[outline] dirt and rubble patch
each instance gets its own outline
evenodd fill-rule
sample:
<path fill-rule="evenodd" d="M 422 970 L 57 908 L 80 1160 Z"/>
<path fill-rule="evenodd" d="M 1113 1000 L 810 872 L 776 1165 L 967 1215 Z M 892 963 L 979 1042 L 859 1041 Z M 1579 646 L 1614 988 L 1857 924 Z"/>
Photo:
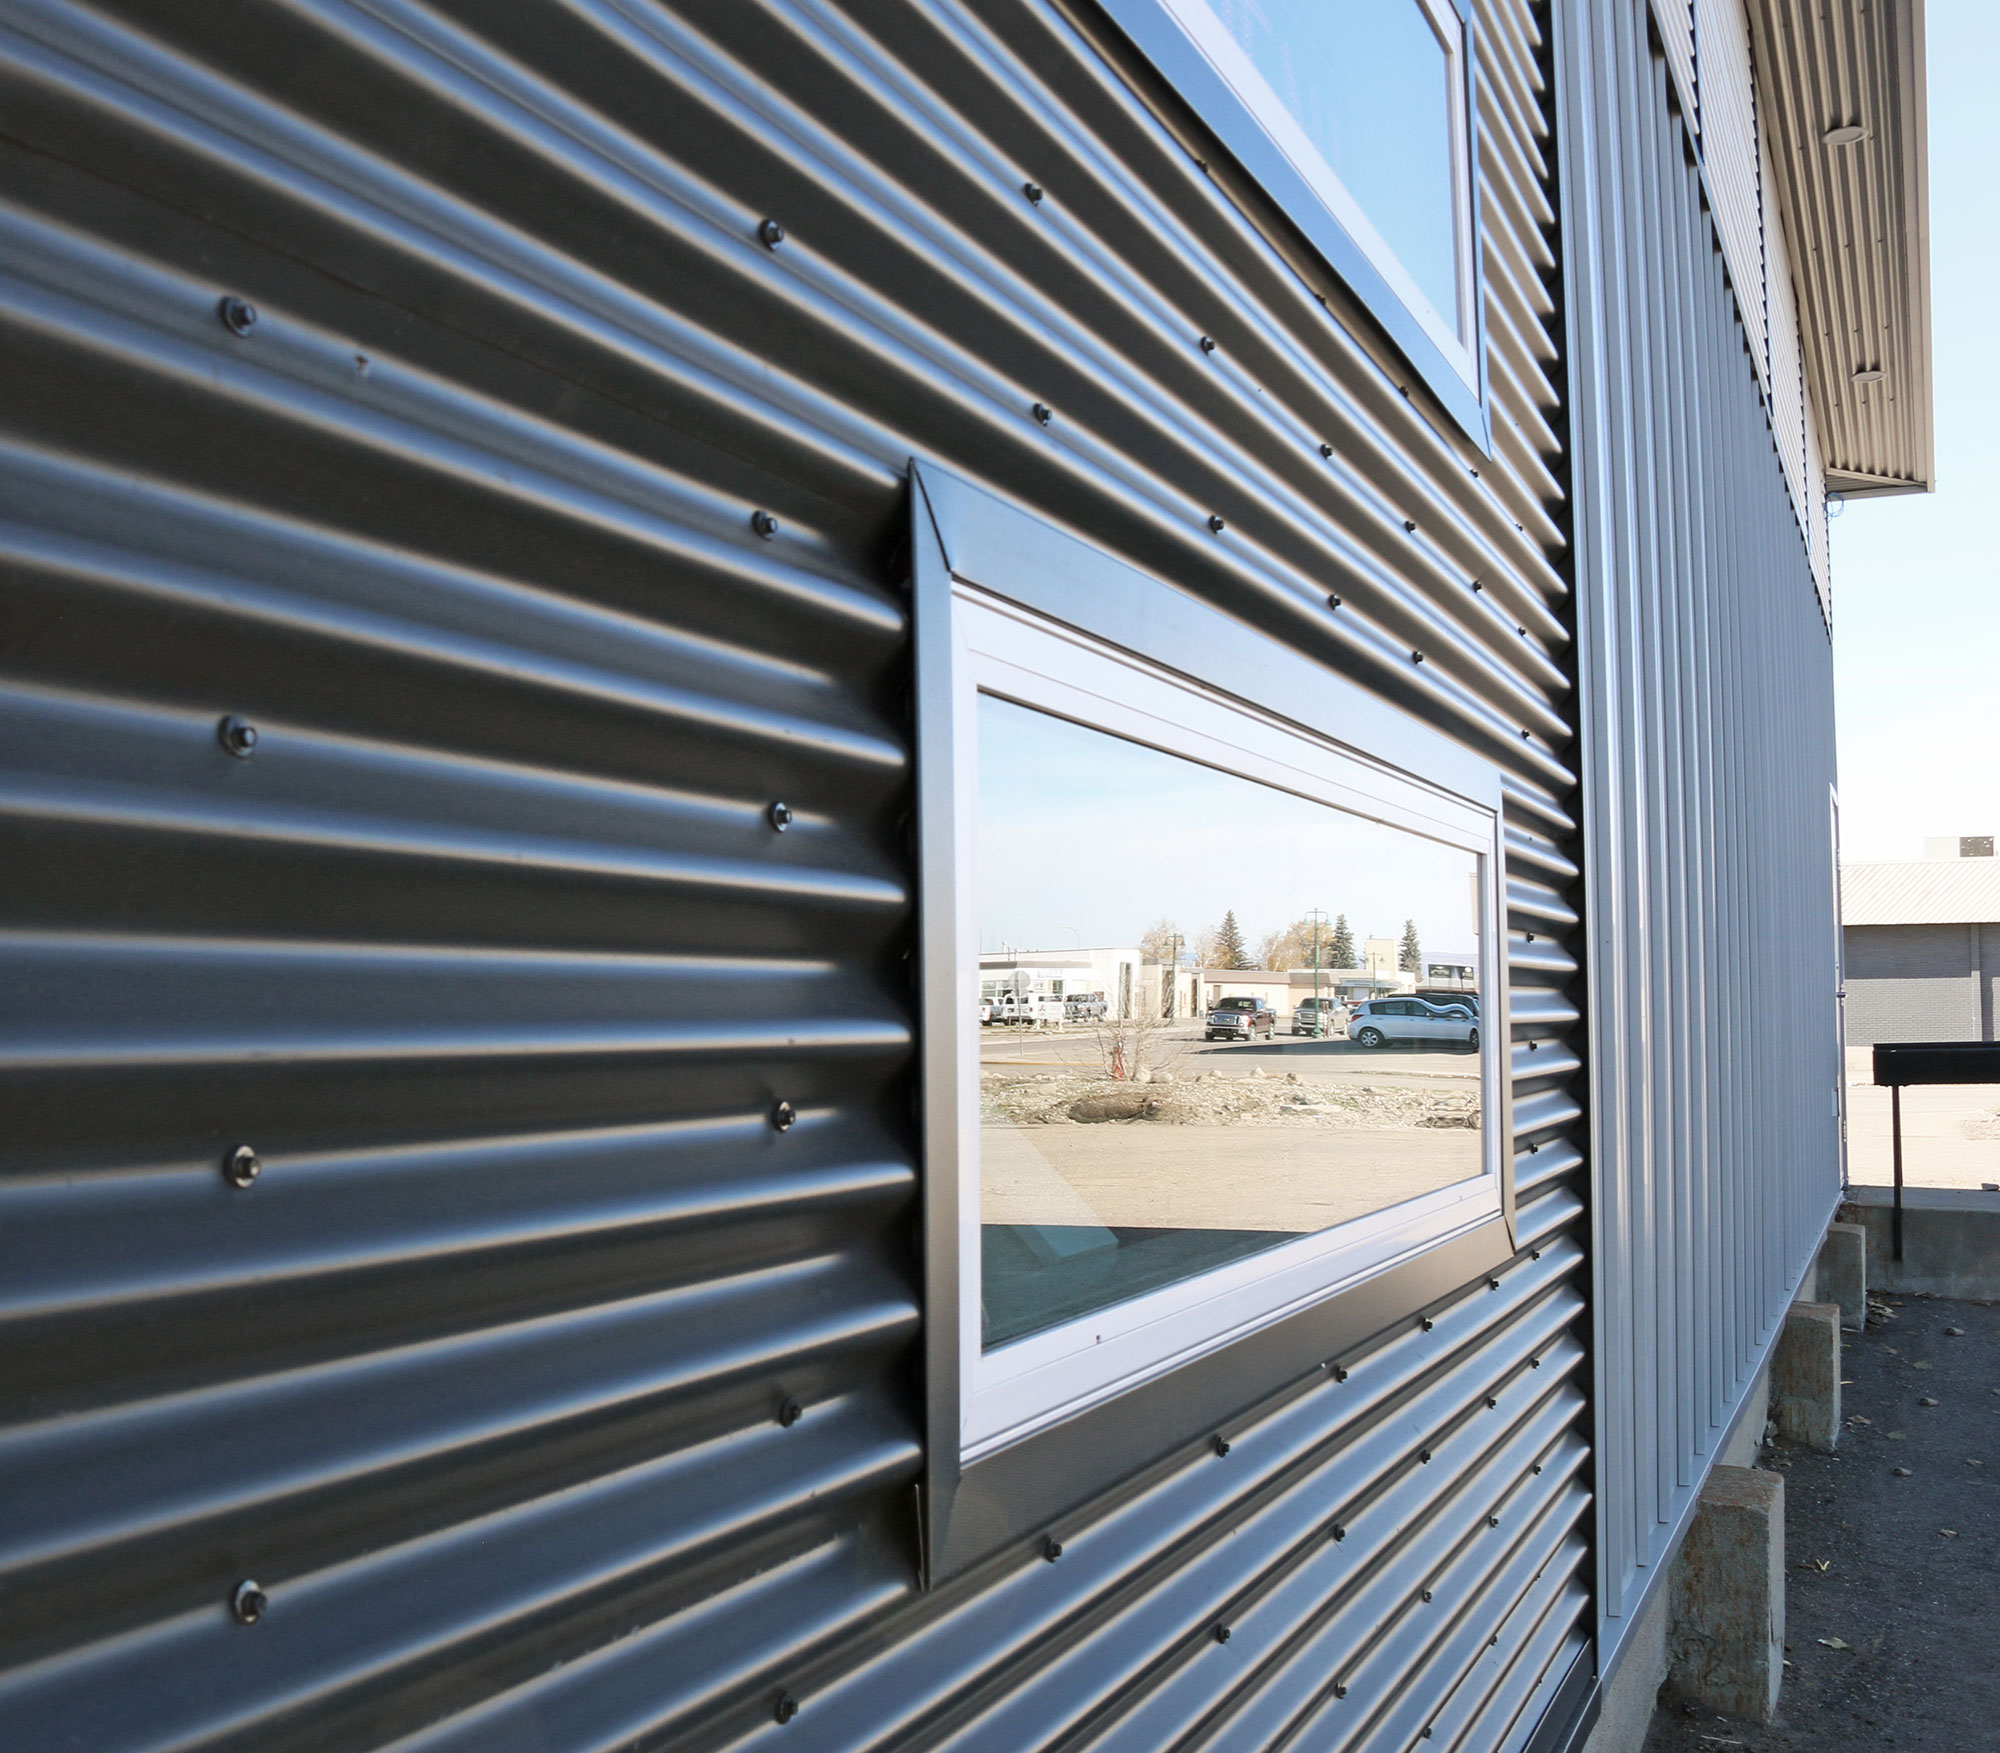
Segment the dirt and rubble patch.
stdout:
<path fill-rule="evenodd" d="M 1369 1130 L 1416 1128 L 1477 1130 L 1481 1120 L 1476 1091 L 1418 1089 L 1392 1085 L 1338 1083 L 1258 1070 L 1245 1075 L 1151 1073 L 1143 1081 L 1043 1072 L 1036 1075 L 989 1067 L 982 1072 L 981 1118 L 989 1124 L 1056 1125 L 1132 1123 L 1271 1126 Z"/>
<path fill-rule="evenodd" d="M 1838 1453 L 1828 1455 L 1773 1440 L 1758 1461 L 1786 1478 L 1786 1676 L 1774 1722 L 1753 1725 L 1665 1700 L 1653 1721 L 1644 1753 L 1851 1753 L 1888 1746 L 1949 1753 L 2000 1745 L 2000 1308 L 1893 1293 L 1873 1295 L 1866 1332 L 1843 1335 L 1843 1425 Z"/>

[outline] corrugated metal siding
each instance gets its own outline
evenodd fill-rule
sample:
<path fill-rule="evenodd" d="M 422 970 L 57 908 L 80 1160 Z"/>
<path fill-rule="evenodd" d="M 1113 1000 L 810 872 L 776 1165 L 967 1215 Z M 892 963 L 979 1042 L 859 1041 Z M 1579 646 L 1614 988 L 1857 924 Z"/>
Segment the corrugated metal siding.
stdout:
<path fill-rule="evenodd" d="M 1541 11 L 1519 0 L 1481 5 L 1478 97 L 1496 455 L 1470 453 L 1352 338 L 1063 15 L 1017 4 L 298 1 L 244 8 L 12 0 L 0 17 L 0 329 L 11 389 L 0 424 L 8 829 L 4 1396 L 0 1742 L 43 1749 L 711 1746 L 782 1733 L 788 1746 L 1317 1745 L 1519 1749 L 1587 1635 L 1571 818 L 1550 192 Z M 1352 1374 L 1247 1415 L 1229 1459 L 1181 1454 L 1077 1518 L 1059 1566 L 1025 1549 L 930 1597 L 914 1589 L 916 1267 L 910 1256 L 906 631 L 894 557 L 910 454 L 935 459 L 1371 681 L 1508 769 L 1522 1252 L 1514 1267 L 1352 1360 Z M 271 1595 L 256 1627 L 232 1624 L 224 1601 L 249 1576 Z M 261 734 L 247 761 L 217 744 L 225 713 Z M 239 1143 L 265 1164 L 247 1190 L 219 1172 Z M 243 337 L 217 320 L 224 295 L 260 313 Z"/>
<path fill-rule="evenodd" d="M 1765 263 L 1758 120 L 1747 25 L 1741 0 L 1694 0 L 1694 44 L 1699 115 L 1699 152 L 1725 260 L 1732 276 L 1759 375 L 1768 382 L 1768 321 L 1765 303 Z"/>
<path fill-rule="evenodd" d="M 1564 93 L 1565 222 L 1570 240 L 1579 640 L 1586 737 L 1596 749 L 1584 795 L 1592 1034 L 1602 1659 L 1610 1660 L 1676 1535 L 1837 1199 L 1840 1161 L 1833 1104 L 1839 1075 L 1828 810 L 1834 768 L 1830 656 L 1806 553 L 1696 176 L 1637 6 L 1569 3 L 1560 12 L 1576 83 Z"/>
<path fill-rule="evenodd" d="M 1695 40 L 1695 0 L 1652 0 L 1651 11 L 1668 65 L 1674 96 L 1688 122 L 1691 134 L 1699 133 Z"/>

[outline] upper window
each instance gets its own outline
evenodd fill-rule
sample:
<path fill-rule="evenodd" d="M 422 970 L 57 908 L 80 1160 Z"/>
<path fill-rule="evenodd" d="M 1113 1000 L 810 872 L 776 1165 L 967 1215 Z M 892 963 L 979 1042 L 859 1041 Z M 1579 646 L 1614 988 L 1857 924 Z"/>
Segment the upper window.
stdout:
<path fill-rule="evenodd" d="M 1110 12 L 1377 317 L 1433 390 L 1476 435 L 1484 429 L 1474 242 L 1468 23 L 1452 0 L 1107 0 Z"/>

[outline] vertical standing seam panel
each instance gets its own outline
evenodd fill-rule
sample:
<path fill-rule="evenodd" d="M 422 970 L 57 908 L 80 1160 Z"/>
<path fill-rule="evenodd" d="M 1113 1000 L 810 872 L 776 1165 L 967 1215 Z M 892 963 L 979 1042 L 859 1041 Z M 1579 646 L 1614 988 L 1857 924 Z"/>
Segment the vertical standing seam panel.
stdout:
<path fill-rule="evenodd" d="M 1672 111 L 1666 63 L 1649 50 L 1636 6 L 1563 8 L 1568 74 L 1565 214 L 1579 246 L 1597 248 L 1617 323 L 1598 326 L 1579 289 L 1572 303 L 1580 655 L 1587 734 L 1596 743 L 1584 793 L 1592 944 L 1596 1233 L 1605 1266 L 1598 1276 L 1602 1660 L 1613 1655 L 1673 1541 L 1833 1204 L 1838 1153 L 1822 1087 L 1832 1051 L 1830 995 L 1807 948 L 1831 928 L 1826 835 L 1808 831 L 1832 774 L 1830 661 L 1808 545 L 1760 384 L 1762 292 L 1730 269 L 1729 214 L 1709 212 L 1719 141 L 1705 124 L 1706 185 Z"/>

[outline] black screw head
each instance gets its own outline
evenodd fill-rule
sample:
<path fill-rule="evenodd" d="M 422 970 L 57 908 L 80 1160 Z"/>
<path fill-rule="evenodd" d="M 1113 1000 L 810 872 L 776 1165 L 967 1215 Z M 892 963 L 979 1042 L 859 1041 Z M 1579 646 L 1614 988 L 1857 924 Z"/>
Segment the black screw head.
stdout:
<path fill-rule="evenodd" d="M 1540 1356 L 1530 1358 L 1530 1367 L 1538 1369 L 1543 1365 Z"/>
<path fill-rule="evenodd" d="M 1337 594 L 1330 594 L 1328 598 L 1328 605 L 1331 609 L 1338 610 L 1342 605 L 1342 598 Z"/>
<path fill-rule="evenodd" d="M 1500 1518 L 1496 1515 L 1489 1515 L 1487 1521 L 1489 1528 L 1498 1528 L 1500 1524 Z"/>
<path fill-rule="evenodd" d="M 1217 1624 L 1214 1629 L 1215 1640 L 1220 1644 L 1228 1643 L 1232 1634 L 1231 1628 L 1225 1624 Z"/>
<path fill-rule="evenodd" d="M 1539 1150 L 1539 1146 L 1538 1142 L 1530 1142 L 1527 1147 L 1529 1154 L 1538 1154 Z M 1532 1257 L 1539 1258 L 1538 1254 Z"/>
<path fill-rule="evenodd" d="M 1323 459 L 1331 459 L 1333 452 L 1333 448 L 1330 443 L 1323 442 L 1318 446 L 1319 452 Z"/>
<path fill-rule="evenodd" d="M 1433 1599 L 1433 1591 L 1426 1589 L 1421 1592 L 1421 1601 L 1425 1603 L 1430 1603 Z"/>
<path fill-rule="evenodd" d="M 757 236 L 766 246 L 774 249 L 785 240 L 786 234 L 782 225 L 774 219 L 768 217 L 759 224 Z"/>
<path fill-rule="evenodd" d="M 1222 533 L 1226 527 L 1225 520 L 1219 515 L 1210 515 L 1207 521 L 1207 525 L 1211 532 L 1218 534 Z"/>
<path fill-rule="evenodd" d="M 793 809 L 781 799 L 771 804 L 767 812 L 767 817 L 773 829 L 778 832 L 785 832 L 795 819 Z"/>
<path fill-rule="evenodd" d="M 1473 592 L 1478 593 L 1483 592 L 1483 582 L 1479 579 L 1470 580 L 1470 587 Z"/>
<path fill-rule="evenodd" d="M 1525 638 L 1527 635 L 1527 630 L 1524 625 L 1517 625 L 1517 635 Z"/>
<path fill-rule="evenodd" d="M 1040 205 L 1044 198 L 1044 190 L 1036 183 L 1029 181 L 1022 184 L 1022 192 L 1032 205 Z"/>
<path fill-rule="evenodd" d="M 268 1606 L 268 1594 L 253 1580 L 244 1580 L 237 1585 L 231 1595 L 229 1605 L 232 1616 L 238 1623 L 246 1626 L 255 1624 L 262 1618 Z"/>
<path fill-rule="evenodd" d="M 1336 1683 L 1333 1689 L 1333 1694 L 1336 1699 L 1344 1699 L 1347 1694 L 1348 1688 L 1344 1683 Z"/>
<path fill-rule="evenodd" d="M 770 1116 L 770 1121 L 774 1129 L 782 1133 L 790 1130 L 795 1123 L 797 1116 L 793 1104 L 786 1100 L 780 1100 L 774 1104 Z"/>
<path fill-rule="evenodd" d="M 1419 1459 L 1421 1464 L 1428 1464 L 1432 1458 L 1432 1452 L 1427 1449 L 1419 1451 Z"/>
<path fill-rule="evenodd" d="M 224 1178 L 232 1185 L 239 1188 L 247 1188 L 256 1180 L 261 1172 L 261 1161 L 253 1149 L 246 1145 L 236 1147 L 225 1160 L 223 1167 Z"/>
<path fill-rule="evenodd" d="M 222 717 L 217 726 L 217 741 L 225 751 L 238 759 L 248 759 L 258 743 L 258 733 L 254 725 L 235 715 Z"/>
<path fill-rule="evenodd" d="M 1488 1396 L 1485 1403 L 1488 1409 L 1496 1409 L 1499 1403 L 1497 1397 Z"/>
<path fill-rule="evenodd" d="M 1413 649 L 1411 653 L 1412 663 L 1421 665 L 1425 661 L 1424 656 L 1421 650 Z"/>
<path fill-rule="evenodd" d="M 1530 1250 L 1530 1257 L 1531 1261 L 1538 1261 L 1541 1257 L 1541 1250 L 1537 1249 Z"/>
<path fill-rule="evenodd" d="M 1404 520 L 1404 527 L 1407 533 L 1414 533 L 1417 527 L 1413 520 Z"/>
<path fill-rule="evenodd" d="M 219 319 L 229 331 L 240 338 L 248 335 L 258 322 L 258 314 L 253 306 L 240 297 L 229 295 L 220 299 L 217 309 Z"/>
<path fill-rule="evenodd" d="M 1424 1317 L 1421 1321 L 1421 1330 L 1426 1332 L 1433 1331 L 1435 1324 L 1434 1320 L 1428 1317 Z"/>
<path fill-rule="evenodd" d="M 802 1404 L 796 1396 L 787 1396 L 780 1403 L 777 1413 L 777 1420 L 782 1427 L 789 1428 L 798 1423 L 803 1414 Z"/>
<path fill-rule="evenodd" d="M 1345 1382 L 1349 1376 L 1349 1372 L 1343 1367 L 1335 1366 L 1333 1370 L 1333 1379 L 1337 1382 Z"/>
<path fill-rule="evenodd" d="M 1331 1527 L 1331 1538 L 1336 1542 L 1344 1541 L 1348 1532 L 1343 1525 L 1336 1523 Z"/>
<path fill-rule="evenodd" d="M 1543 1465 L 1539 1463 L 1535 1463 L 1532 1468 L 1533 1474 L 1540 1475 L 1543 1471 Z"/>
<path fill-rule="evenodd" d="M 1525 941 L 1531 943 L 1536 941 L 1536 934 L 1528 931 L 1525 935 Z"/>
<path fill-rule="evenodd" d="M 754 533 L 766 540 L 772 539 L 780 527 L 777 519 L 766 511 L 760 509 L 752 512 L 750 523 Z"/>
<path fill-rule="evenodd" d="M 780 1694 L 775 1702 L 774 1709 L 775 1720 L 780 1724 L 787 1724 L 797 1716 L 799 1708 L 796 1698 L 786 1692 Z"/>
<path fill-rule="evenodd" d="M 1212 1439 L 1213 1452 L 1219 1457 L 1225 1457 L 1230 1453 L 1231 1445 L 1227 1438 L 1219 1434 Z"/>
<path fill-rule="evenodd" d="M 1522 740 L 1526 741 L 1532 739 L 1532 732 L 1528 729 L 1524 728 L 1520 733 Z"/>
<path fill-rule="evenodd" d="M 1489 1277 L 1487 1283 L 1489 1291 L 1497 1291 L 1502 1287 L 1497 1277 Z"/>
<path fill-rule="evenodd" d="M 1199 344 L 1202 351 L 1206 354 L 1212 354 L 1216 349 L 1216 343 L 1213 338 L 1204 334 L 1200 339 Z"/>
<path fill-rule="evenodd" d="M 1052 411 L 1046 404 L 1035 402 L 1032 409 L 1033 416 L 1037 423 L 1045 427 L 1049 425 L 1052 419 Z"/>
<path fill-rule="evenodd" d="M 1044 1539 L 1042 1546 L 1042 1555 L 1046 1562 L 1055 1563 L 1063 1554 L 1063 1544 L 1053 1536 L 1049 1536 Z"/>

